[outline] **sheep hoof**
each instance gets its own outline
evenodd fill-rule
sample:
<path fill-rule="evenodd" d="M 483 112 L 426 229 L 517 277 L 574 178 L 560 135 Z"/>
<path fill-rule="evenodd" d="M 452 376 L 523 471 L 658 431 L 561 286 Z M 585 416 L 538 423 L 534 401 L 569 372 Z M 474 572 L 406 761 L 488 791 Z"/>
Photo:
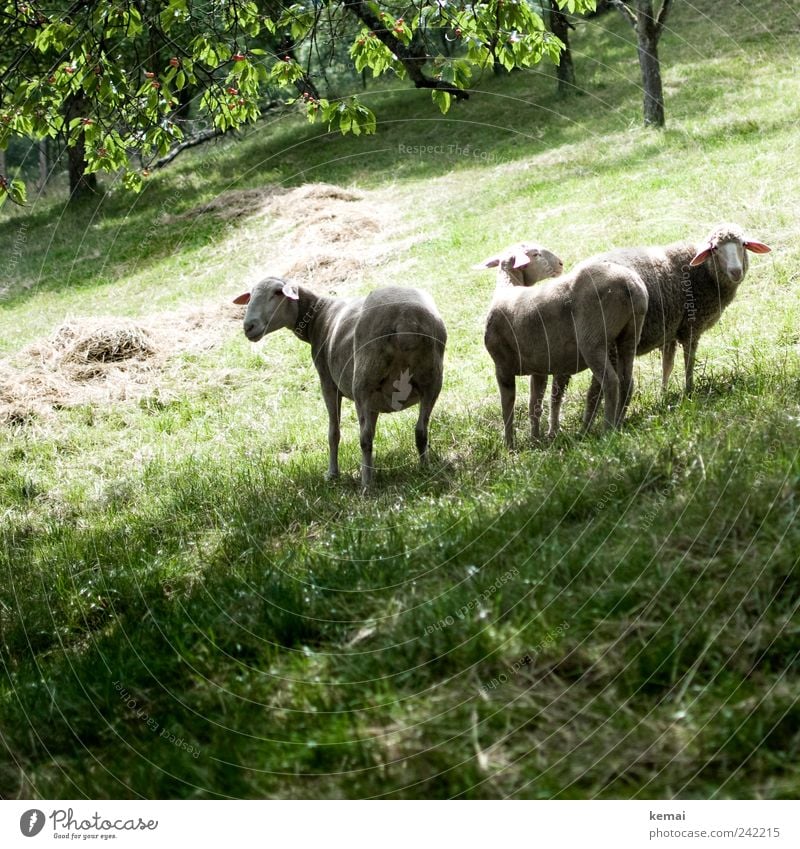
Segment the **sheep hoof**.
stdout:
<path fill-rule="evenodd" d="M 336 471 L 330 471 L 330 470 L 325 473 L 325 481 L 335 481 L 339 479 L 339 474 L 338 470 Z"/>

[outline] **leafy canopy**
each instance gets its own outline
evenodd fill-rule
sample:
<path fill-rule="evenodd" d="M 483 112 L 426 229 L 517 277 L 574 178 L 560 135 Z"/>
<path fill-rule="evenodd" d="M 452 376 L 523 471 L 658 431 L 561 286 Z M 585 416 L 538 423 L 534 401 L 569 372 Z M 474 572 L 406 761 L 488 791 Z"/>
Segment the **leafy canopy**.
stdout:
<path fill-rule="evenodd" d="M 67 145 L 85 147 L 85 173 L 118 171 L 126 187 L 139 190 L 149 162 L 165 153 L 185 135 L 176 111 L 189 99 L 199 98 L 199 110 L 222 132 L 256 121 L 262 113 L 262 102 L 269 89 L 294 86 L 301 95 L 297 98 L 311 121 L 321 120 L 344 133 L 375 133 L 377 117 L 354 96 L 331 100 L 317 96 L 310 61 L 346 38 L 355 70 L 410 79 L 418 88 L 427 88 L 443 113 L 449 110 L 453 97 L 462 98 L 483 70 L 498 64 L 509 70 L 538 63 L 546 54 L 557 63 L 563 44 L 545 28 L 540 5 L 520 0 L 487 0 L 471 4 L 462 0 L 422 0 L 417 4 L 367 0 L 311 0 L 285 5 L 267 0 L 76 0 L 72 3 L 35 0 L 0 0 L 3 37 L 0 47 L 0 150 L 14 137 L 63 139 Z M 0 175 L 0 201 L 25 202 L 24 183 Z M 596 0 L 558 0 L 559 6 L 575 13 L 594 9 Z M 132 158 L 135 154 L 145 166 L 141 171 Z"/>

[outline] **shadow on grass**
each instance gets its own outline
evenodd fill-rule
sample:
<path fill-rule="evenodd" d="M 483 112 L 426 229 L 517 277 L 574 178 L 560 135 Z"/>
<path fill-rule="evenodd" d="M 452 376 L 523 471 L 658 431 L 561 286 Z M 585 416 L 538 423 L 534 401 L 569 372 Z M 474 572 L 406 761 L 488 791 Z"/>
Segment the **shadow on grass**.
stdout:
<path fill-rule="evenodd" d="M 730 568 L 759 544 L 764 515 L 775 509 L 771 494 L 732 484 L 724 463 L 686 480 L 697 509 L 641 497 L 673 475 L 668 437 L 629 462 L 621 479 L 607 455 L 625 461 L 624 440 L 605 439 L 604 463 L 586 440 L 559 451 L 530 452 L 511 461 L 485 492 L 472 484 L 481 457 L 434 466 L 440 475 L 419 469 L 407 451 L 390 447 L 382 456 L 395 471 L 364 499 L 355 474 L 340 484 L 325 483 L 315 457 L 301 457 L 281 470 L 260 458 L 225 458 L 202 469 L 190 466 L 151 484 L 159 498 L 84 529 L 61 526 L 35 538 L 4 536 L 10 592 L 3 600 L 3 663 L 7 677 L 0 700 L 4 743 L 27 772 L 94 753 L 112 768 L 105 793 L 188 795 L 198 781 L 207 793 L 252 794 L 254 785 L 236 762 L 250 763 L 253 745 L 270 771 L 353 768 L 355 753 L 369 764 L 370 743 L 343 744 L 360 738 L 350 723 L 372 721 L 364 712 L 383 701 L 411 698 L 475 667 L 487 681 L 519 656 L 505 629 L 527 634 L 533 645 L 548 634 L 547 619 L 570 621 L 570 635 L 605 629 L 590 645 L 616 640 L 611 670 L 600 675 L 596 653 L 586 651 L 575 661 L 574 679 L 596 695 L 614 673 L 625 697 L 661 699 L 690 667 L 706 682 L 720 670 L 717 655 L 696 655 L 708 642 L 695 622 L 722 625 L 753 583 L 749 570 Z M 759 652 L 776 636 L 764 624 L 765 605 L 776 623 L 798 602 L 786 546 L 766 559 L 757 586 L 765 596 L 725 631 L 731 646 L 756 622 Z M 202 749 L 202 771 L 192 755 L 148 732 L 141 715 Z M 643 610 L 635 641 L 612 637 L 622 612 Z M 769 533 L 791 532 L 792 505 L 786 501 Z M 732 673 L 745 681 L 752 662 L 723 651 Z M 17 771 L 2 770 L 0 793 L 19 792 Z M 727 486 L 732 492 L 709 516 L 706 497 Z M 648 523 L 634 541 L 614 529 Z M 321 756 L 306 745 L 308 740 L 332 742 Z M 102 795 L 88 767 L 76 775 Z M 422 635 L 429 624 L 448 621 L 455 623 Z M 486 625 L 480 617 L 476 597 L 490 614 Z M 128 742 L 148 758 L 124 751 Z M 63 787 L 64 778 L 52 775 L 52 786 Z M 475 616 L 454 616 L 465 605 Z M 464 700 L 458 686 L 448 698 Z M 548 662 L 558 670 L 558 652 Z"/>

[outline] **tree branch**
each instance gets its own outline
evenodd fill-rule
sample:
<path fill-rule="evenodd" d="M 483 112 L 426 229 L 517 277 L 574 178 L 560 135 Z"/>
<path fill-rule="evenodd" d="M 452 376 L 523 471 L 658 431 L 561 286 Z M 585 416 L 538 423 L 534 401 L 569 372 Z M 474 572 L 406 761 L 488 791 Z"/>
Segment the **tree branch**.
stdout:
<path fill-rule="evenodd" d="M 662 5 L 658 14 L 656 22 L 656 37 L 659 38 L 664 27 L 672 5 L 672 0 L 663 0 Z"/>
<path fill-rule="evenodd" d="M 468 99 L 469 93 L 441 80 L 435 80 L 428 77 L 423 73 L 422 68 L 430 58 L 428 54 L 411 45 L 407 47 L 387 31 L 383 23 L 375 14 L 365 0 L 346 0 L 345 7 L 349 10 L 370 29 L 379 40 L 399 59 L 416 88 L 436 89 L 444 91 L 457 99 L 463 100 Z"/>
<path fill-rule="evenodd" d="M 622 15 L 632 27 L 636 28 L 637 22 L 635 14 L 623 0 L 611 0 L 611 4 L 620 11 Z"/>
<path fill-rule="evenodd" d="M 181 153 L 186 150 L 204 143 L 220 136 L 227 134 L 230 130 L 221 130 L 217 128 L 203 131 L 181 142 L 169 151 L 169 153 L 154 162 L 148 166 L 151 170 L 159 169 L 169 164 Z M 277 108 L 285 104 L 281 101 L 270 101 L 261 111 L 262 116 L 273 109 Z"/>

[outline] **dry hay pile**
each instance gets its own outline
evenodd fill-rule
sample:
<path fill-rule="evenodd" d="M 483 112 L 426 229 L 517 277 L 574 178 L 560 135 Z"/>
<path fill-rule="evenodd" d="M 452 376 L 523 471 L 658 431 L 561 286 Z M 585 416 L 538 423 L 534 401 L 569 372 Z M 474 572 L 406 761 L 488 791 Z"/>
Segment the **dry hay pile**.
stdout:
<path fill-rule="evenodd" d="M 269 218 L 265 232 L 258 237 L 269 247 L 262 271 L 287 277 L 320 290 L 344 284 L 356 289 L 365 270 L 383 265 L 391 252 L 396 253 L 410 244 L 389 240 L 397 225 L 395 205 L 384 201 L 375 193 L 366 193 L 325 183 L 311 183 L 292 189 L 273 186 L 224 192 L 212 201 L 183 214 L 175 219 L 193 219 L 202 214 L 211 214 L 230 220 L 249 214 Z"/>
<path fill-rule="evenodd" d="M 166 223 L 170 224 L 174 222 L 187 221 L 206 215 L 214 215 L 222 217 L 228 220 L 233 220 L 246 216 L 262 214 L 268 211 L 274 197 L 286 194 L 288 190 L 281 186 L 267 186 L 262 188 L 235 190 L 224 192 L 212 199 L 206 203 L 174 216 L 167 216 Z"/>
<path fill-rule="evenodd" d="M 87 321 L 70 321 L 60 326 L 50 340 L 44 346 L 40 343 L 28 350 L 35 355 L 39 353 L 42 359 L 56 356 L 60 369 L 74 381 L 84 381 L 106 377 L 115 366 L 122 361 L 144 361 L 157 353 L 155 341 L 145 329 L 134 322 L 117 319 L 104 319 Z"/>
<path fill-rule="evenodd" d="M 21 425 L 47 416 L 54 410 L 85 404 L 105 404 L 145 397 L 160 389 L 170 362 L 176 353 L 205 351 L 215 347 L 238 328 L 243 314 L 242 308 L 227 304 L 196 307 L 188 311 L 158 314 L 135 321 L 114 317 L 71 319 L 60 326 L 50 337 L 31 344 L 11 360 L 0 361 L 0 423 Z"/>

